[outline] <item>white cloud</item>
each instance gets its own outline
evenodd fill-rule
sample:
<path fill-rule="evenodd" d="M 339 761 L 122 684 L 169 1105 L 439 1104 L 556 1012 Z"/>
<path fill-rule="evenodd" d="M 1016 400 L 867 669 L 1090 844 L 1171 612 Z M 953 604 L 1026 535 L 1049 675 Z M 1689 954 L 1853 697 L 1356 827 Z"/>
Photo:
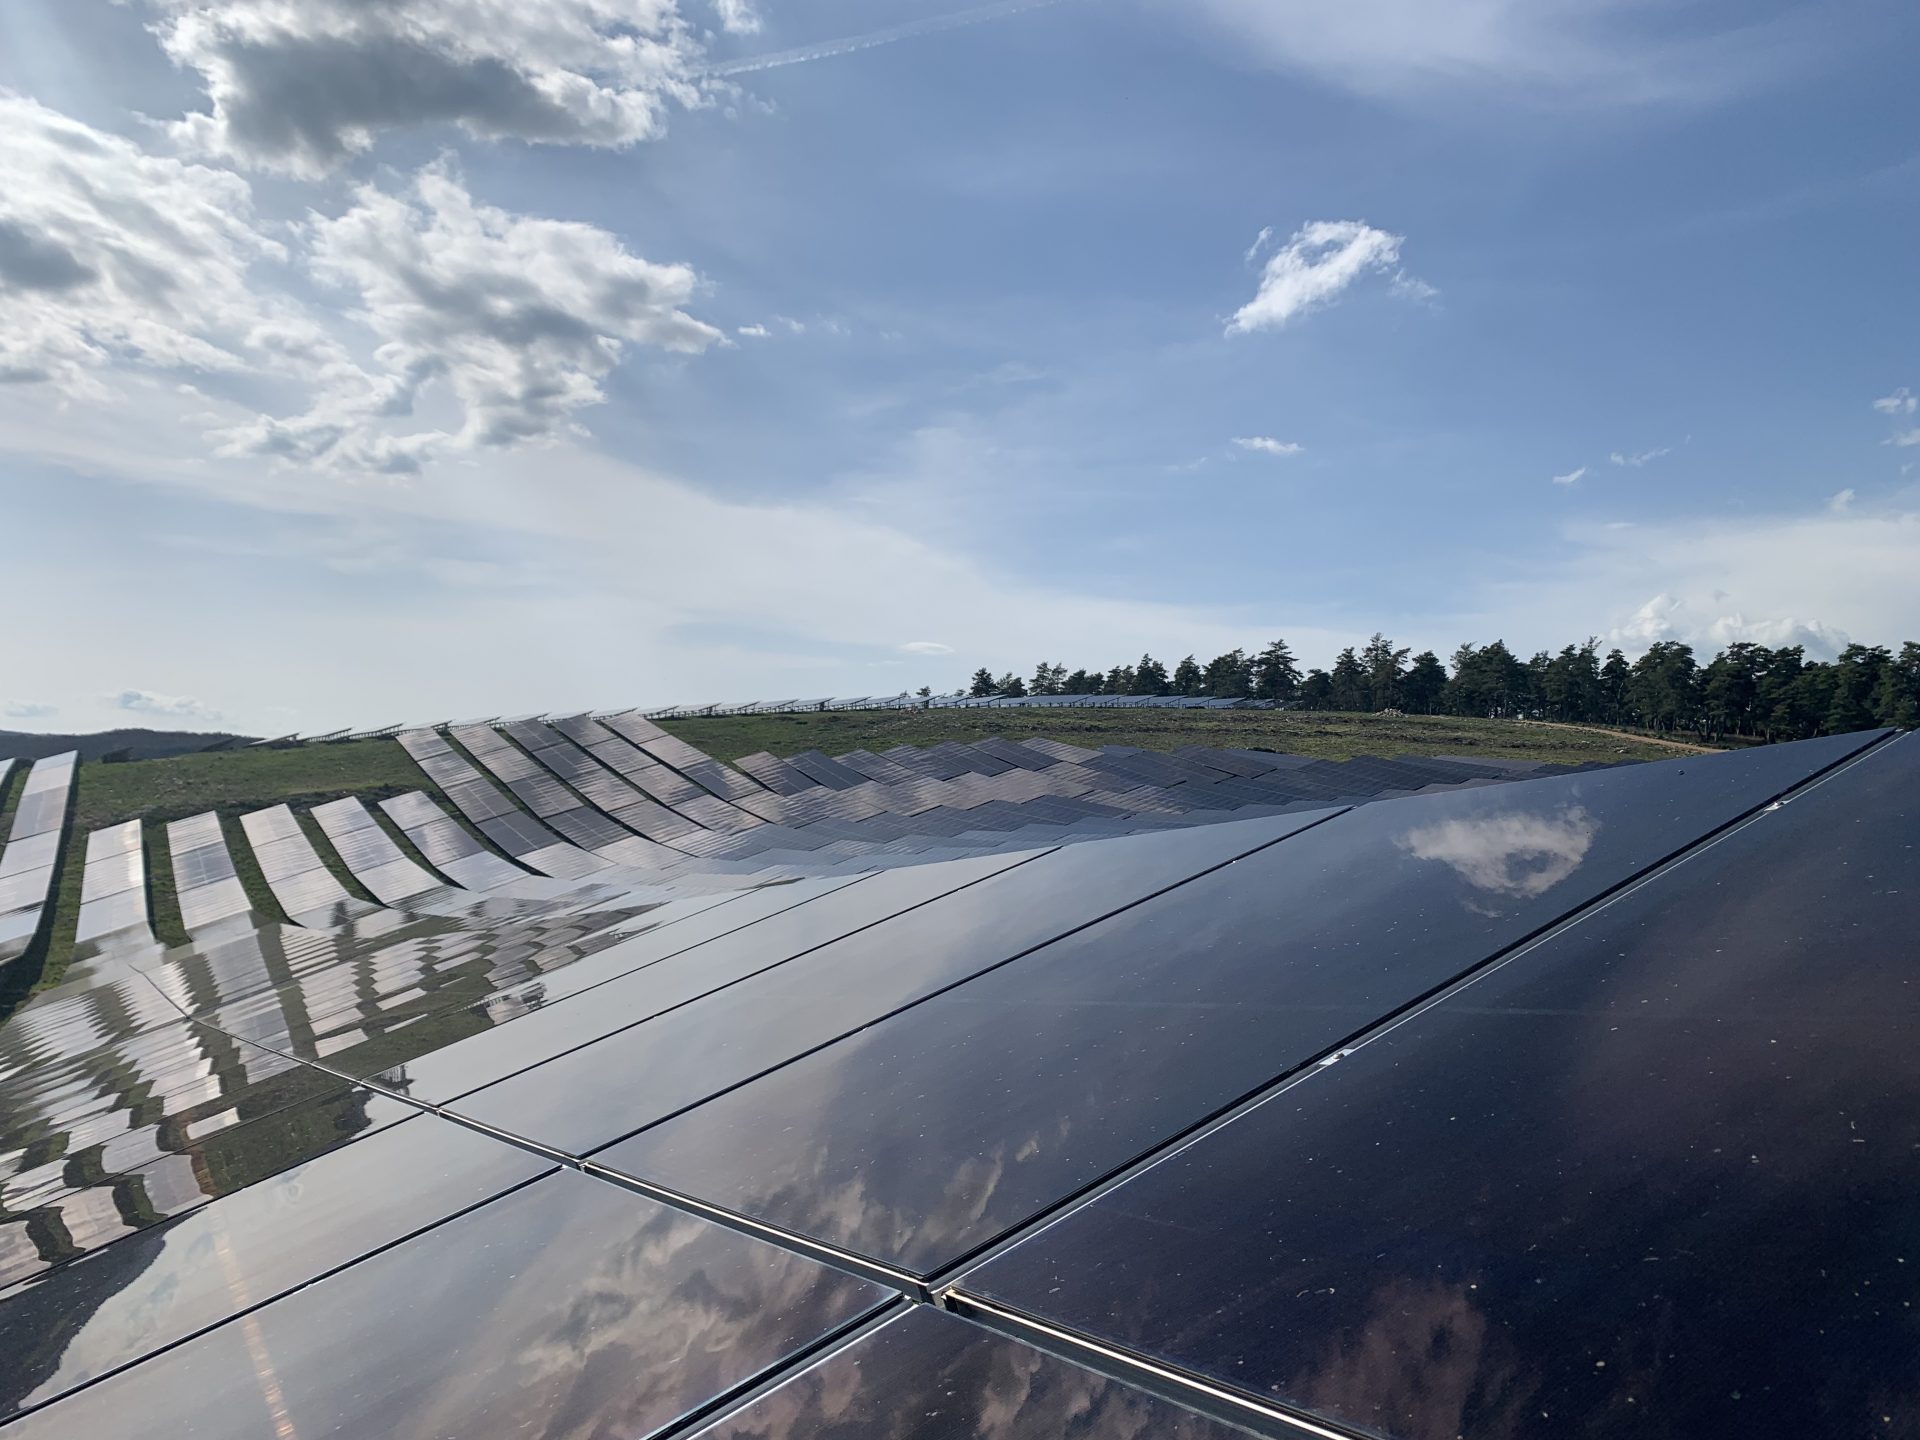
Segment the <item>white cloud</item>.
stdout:
<path fill-rule="evenodd" d="M 38 719 L 48 717 L 58 713 L 58 707 L 50 704 L 32 702 L 16 701 L 0 706 L 0 717 L 11 719 Z"/>
<path fill-rule="evenodd" d="M 1920 444 L 1920 428 L 1914 428 L 1895 433 L 1886 443 L 1901 448 L 1912 447 Z"/>
<path fill-rule="evenodd" d="M 1829 657 L 1854 637 L 1889 644 L 1920 637 L 1920 591 L 1912 584 L 1913 555 L 1920 553 L 1920 510 L 1866 510 L 1857 503 L 1838 514 L 1822 506 L 1807 513 L 1645 520 L 1624 529 L 1585 521 L 1566 527 L 1563 545 L 1546 547 L 1521 573 L 1480 587 L 1471 611 L 1445 618 L 1445 634 L 1506 635 L 1517 648 L 1567 643 L 1563 637 L 1596 632 L 1633 653 L 1656 640 L 1678 639 L 1708 653 L 1740 638 L 1770 645 L 1802 644 L 1816 657 Z"/>
<path fill-rule="evenodd" d="M 1612 452 L 1609 457 L 1610 463 L 1616 466 L 1639 468 L 1643 467 L 1652 461 L 1672 453 L 1672 447 L 1662 447 L 1640 452 Z"/>
<path fill-rule="evenodd" d="M 1409 101 L 1462 91 L 1481 99 L 1509 96 L 1618 104 L 1695 99 L 1733 91 L 1794 62 L 1822 37 L 1812 17 L 1784 15 L 1771 22 L 1737 17 L 1718 26 L 1694 22 L 1667 39 L 1653 35 L 1643 21 L 1637 0 L 1293 0 L 1183 0 L 1166 8 L 1222 35 L 1235 62 L 1304 73 L 1367 96 Z"/>
<path fill-rule="evenodd" d="M 1243 450 L 1278 457 L 1289 457 L 1301 453 L 1304 447 L 1294 442 L 1284 442 L 1268 436 L 1253 436 L 1251 437 L 1234 437 L 1233 444 Z"/>
<path fill-rule="evenodd" d="M 185 116 L 171 128 L 181 143 L 201 152 L 311 177 L 370 147 L 382 131 L 453 124 L 478 137 L 622 147 L 660 134 L 668 104 L 700 104 L 696 75 L 701 51 L 672 0 L 551 0 L 513 5 L 481 0 L 147 0 L 160 13 L 153 30 L 174 64 L 199 76 L 210 109 Z"/>
<path fill-rule="evenodd" d="M 79 123 L 26 98 L 0 96 L 0 294 L 0 381 L 50 381 L 67 391 L 99 393 L 95 373 L 112 364 L 218 371 L 242 370 L 251 333 L 269 329 L 298 330 L 299 321 L 254 298 L 247 274 L 254 261 L 281 258 L 285 252 L 255 225 L 249 186 L 229 173 L 147 154 L 126 140 Z"/>
<path fill-rule="evenodd" d="M 742 337 L 753 338 L 767 338 L 771 332 L 764 325 L 753 324 L 736 327 L 736 333 Z"/>
<path fill-rule="evenodd" d="M 1250 265 L 1266 248 L 1272 240 L 1274 231 L 1271 225 L 1262 227 L 1245 253 L 1243 259 L 1245 264 Z"/>
<path fill-rule="evenodd" d="M 1556 474 L 1551 477 L 1552 483 L 1562 486 L 1573 486 L 1583 479 L 1588 472 L 1588 466 L 1581 466 L 1564 474 Z"/>
<path fill-rule="evenodd" d="M 1300 228 L 1267 259 L 1256 296 L 1232 315 L 1226 328 L 1228 336 L 1282 326 L 1301 314 L 1328 303 L 1367 274 L 1395 271 L 1403 238 L 1359 221 L 1314 221 Z"/>
<path fill-rule="evenodd" d="M 1872 402 L 1872 407 L 1876 412 L 1890 416 L 1913 415 L 1920 406 L 1920 397 L 1916 397 L 1907 387 L 1902 386 L 1889 395 L 1878 398 Z"/>
<path fill-rule="evenodd" d="M 216 721 L 221 717 L 193 697 L 165 695 L 139 689 L 126 689 L 108 698 L 108 703 L 117 710 L 178 720 Z"/>
<path fill-rule="evenodd" d="M 954 647 L 938 641 L 910 641 L 899 646 L 900 650 L 906 653 L 927 656 L 943 656 L 955 653 Z"/>
<path fill-rule="evenodd" d="M 1844 488 L 1831 496 L 1827 502 L 1827 510 L 1834 514 L 1845 514 L 1852 509 L 1857 494 L 1852 488 Z"/>
<path fill-rule="evenodd" d="M 749 0 L 713 0 L 715 12 L 723 30 L 732 35 L 758 34 L 762 27 L 761 18 Z"/>
<path fill-rule="evenodd" d="M 721 332 L 684 312 L 699 283 L 689 266 L 651 263 L 626 251 L 612 234 L 589 225 L 514 214 L 476 202 L 444 161 L 421 170 L 400 194 L 369 185 L 356 190 L 351 208 L 337 218 L 314 217 L 306 229 L 309 263 L 317 278 L 353 296 L 351 314 L 377 341 L 374 374 L 341 363 L 328 367 L 321 393 L 308 412 L 285 420 L 264 416 L 221 433 L 222 453 L 388 470 L 412 470 L 444 450 L 499 446 L 550 437 L 567 429 L 575 412 L 603 399 L 599 386 L 630 343 L 693 354 L 723 340 Z M 387 422 L 411 414 L 422 390 L 442 386 L 452 394 L 461 415 L 458 430 L 393 434 Z"/>

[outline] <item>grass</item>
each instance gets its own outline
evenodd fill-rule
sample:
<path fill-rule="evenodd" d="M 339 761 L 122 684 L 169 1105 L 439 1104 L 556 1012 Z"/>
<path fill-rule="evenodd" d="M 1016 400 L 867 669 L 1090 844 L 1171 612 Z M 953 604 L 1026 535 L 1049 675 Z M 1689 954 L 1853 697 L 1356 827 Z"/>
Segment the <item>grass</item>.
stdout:
<path fill-rule="evenodd" d="M 666 729 L 723 761 L 764 750 L 783 756 L 815 747 L 833 755 L 853 749 L 1039 735 L 1090 747 L 1112 744 L 1164 750 L 1186 745 L 1269 749 L 1330 759 L 1403 753 L 1480 755 L 1562 763 L 1668 758 L 1677 751 L 1669 744 L 1620 733 L 1515 721 L 1283 712 L 1064 709 L 1008 711 L 855 712 L 675 720 Z M 396 741 L 386 738 L 319 746 L 202 753 L 118 764 L 84 763 L 77 769 L 72 824 L 57 884 L 51 931 L 0 980 L 0 1015 L 28 992 L 57 984 L 70 963 L 87 834 L 136 817 L 145 823 L 153 920 L 161 940 L 183 942 L 165 835 L 167 822 L 212 810 L 220 815 L 241 882 L 259 913 L 278 920 L 280 913 L 245 843 L 237 818 L 247 812 L 286 802 L 297 810 L 355 794 L 383 821 L 376 802 L 410 790 L 438 791 Z M 321 855 L 351 892 L 364 893 L 303 817 Z M 25 781 L 23 765 L 0 793 L 2 826 Z"/>
<path fill-rule="evenodd" d="M 786 756 L 813 747 L 835 755 L 858 747 L 878 751 L 901 743 L 922 746 L 948 741 L 966 742 L 1001 735 L 1017 739 L 1035 735 L 1091 748 L 1112 744 L 1166 751 L 1182 745 L 1264 749 L 1328 759 L 1374 756 L 1460 754 L 1564 763 L 1670 758 L 1678 752 L 1672 745 L 1615 732 L 1510 720 L 1265 711 L 1177 711 L 1063 708 L 1019 710 L 874 711 L 684 719 L 660 722 L 673 734 L 724 761 L 760 751 Z"/>

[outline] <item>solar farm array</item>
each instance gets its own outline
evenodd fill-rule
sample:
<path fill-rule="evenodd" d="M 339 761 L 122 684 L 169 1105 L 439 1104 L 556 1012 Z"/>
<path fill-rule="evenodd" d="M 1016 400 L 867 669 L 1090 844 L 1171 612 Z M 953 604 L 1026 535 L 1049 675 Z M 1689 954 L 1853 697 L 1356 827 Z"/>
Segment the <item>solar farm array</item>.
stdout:
<path fill-rule="evenodd" d="M 154 942 L 139 821 L 87 836 L 74 972 L 0 1028 L 0 1428 L 17 1435 L 831 1437 L 1470 1436 L 1920 1434 L 1920 1059 L 1920 741 L 1883 731 L 1653 764 L 1576 770 L 1442 759 L 1315 762 L 1252 751 L 1094 751 L 1039 740 L 717 762 L 634 713 L 401 732 L 432 791 L 248 814 L 239 829 L 279 913 L 256 911 L 216 816 L 173 821 L 166 837 L 189 946 Z M 31 767 L 0 864 L 0 943 L 18 955 L 42 932 L 74 768 L 60 758 Z"/>

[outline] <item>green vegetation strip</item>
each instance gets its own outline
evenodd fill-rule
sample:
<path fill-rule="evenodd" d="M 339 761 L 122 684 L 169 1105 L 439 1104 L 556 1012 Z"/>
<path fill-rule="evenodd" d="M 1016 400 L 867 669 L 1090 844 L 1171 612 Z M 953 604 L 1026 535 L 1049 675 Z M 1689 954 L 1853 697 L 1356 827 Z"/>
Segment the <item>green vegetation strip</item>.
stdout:
<path fill-rule="evenodd" d="M 814 748 L 833 754 L 859 748 L 878 751 L 900 744 L 926 746 L 947 741 L 969 742 L 995 736 L 1048 738 L 1093 749 L 1108 744 L 1166 751 L 1185 745 L 1269 750 L 1333 760 L 1402 754 L 1484 756 L 1566 764 L 1667 758 L 1697 750 L 1616 732 L 1517 720 L 1282 711 L 1212 711 L 1052 707 L 1047 708 L 904 711 L 867 711 L 681 719 L 660 722 L 669 732 L 725 761 L 764 750 L 782 756 Z"/>

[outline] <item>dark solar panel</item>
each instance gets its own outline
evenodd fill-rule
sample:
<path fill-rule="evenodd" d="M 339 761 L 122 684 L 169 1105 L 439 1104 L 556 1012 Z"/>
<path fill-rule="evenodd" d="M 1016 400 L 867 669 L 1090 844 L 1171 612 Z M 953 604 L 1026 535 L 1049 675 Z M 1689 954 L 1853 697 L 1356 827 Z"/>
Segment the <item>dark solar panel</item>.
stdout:
<path fill-rule="evenodd" d="M 1909 1042 L 1920 1013 L 1912 940 L 1920 926 L 1920 746 L 1908 738 L 1795 799 L 1367 1044 L 965 1278 L 964 1287 L 1146 1355 L 1371 1433 L 1429 1434 L 1434 1413 L 1428 1366 L 1385 1375 L 1349 1361 L 1367 1346 L 1409 1348 L 1445 1370 L 1457 1400 L 1447 1423 L 1469 1434 L 1601 1433 L 1614 1416 L 1641 1435 L 1793 1436 L 1898 1432 L 1911 1399 L 1913 1156 L 1920 1151 L 1920 1076 Z"/>
<path fill-rule="evenodd" d="M 1516 943 L 1858 746 L 1846 740 L 1733 754 L 1679 773 L 1640 768 L 1362 807 L 941 996 L 624 1143 L 600 1162 L 918 1273 L 931 1273 L 1506 947 Z M 1019 1152 L 986 1193 L 977 1193 L 980 1167 Z M 856 1211 L 833 1202 L 856 1182 L 864 1200 Z M 905 1111 L 888 1097 L 914 1095 Z"/>
<path fill-rule="evenodd" d="M 1897 1434 L 1917 1414 L 1906 1289 L 1920 1141 L 1910 936 L 1919 929 L 1920 751 L 1873 734 L 1616 769 L 1003 743 L 803 757 L 838 784 L 762 756 L 731 769 L 632 715 L 400 732 L 443 800 L 424 792 L 244 816 L 245 854 L 209 813 L 168 825 L 174 894 L 193 945 L 153 943 L 138 821 L 87 836 L 68 976 L 0 1026 L 0 1418 L 21 1435 L 552 1435 L 1224 1440 L 1226 1433 L 1429 1436 Z M 0 942 L 34 922 L 61 851 L 72 763 L 41 762 L 27 793 L 60 798 L 55 824 L 0 849 Z M 238 878 L 250 853 L 294 927 L 254 916 Z M 391 907 L 353 899 L 321 858 L 329 850 Z M 512 805 L 506 785 L 551 810 L 551 825 Z"/>

